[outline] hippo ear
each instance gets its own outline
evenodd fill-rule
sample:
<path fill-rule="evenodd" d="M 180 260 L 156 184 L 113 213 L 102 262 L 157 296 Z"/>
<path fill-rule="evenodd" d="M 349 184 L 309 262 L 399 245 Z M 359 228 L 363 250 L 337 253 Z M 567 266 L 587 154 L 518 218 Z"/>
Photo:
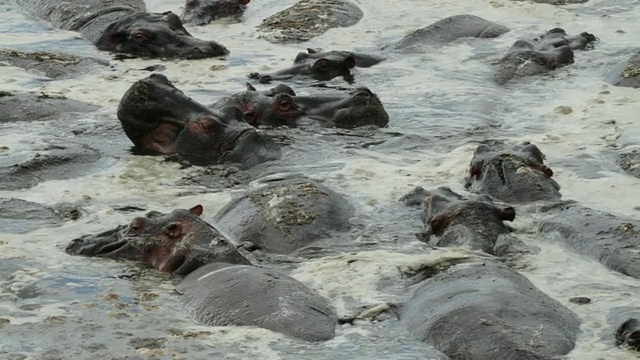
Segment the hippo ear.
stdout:
<path fill-rule="evenodd" d="M 515 218 L 515 210 L 514 208 L 509 206 L 501 209 L 499 209 L 499 216 L 501 220 L 506 221 L 513 221 Z"/>
<path fill-rule="evenodd" d="M 311 48 L 307 48 L 307 52 L 310 54 L 314 54 L 318 52 L 317 51 Z"/>
<path fill-rule="evenodd" d="M 446 213 L 441 213 L 443 214 L 438 214 L 438 215 L 431 219 L 430 223 L 431 231 L 434 235 L 441 235 L 444 231 L 446 227 L 450 225 L 451 221 L 451 219 L 450 214 Z"/>
<path fill-rule="evenodd" d="M 253 87 L 250 83 L 246 83 L 246 87 L 247 91 L 257 91 L 255 87 Z"/>
<path fill-rule="evenodd" d="M 350 69 L 356 66 L 356 61 L 354 57 L 352 56 L 347 56 L 343 61 L 343 65 Z"/>
<path fill-rule="evenodd" d="M 202 215 L 203 211 L 203 206 L 199 204 L 190 209 L 189 211 L 193 214 L 199 217 Z"/>

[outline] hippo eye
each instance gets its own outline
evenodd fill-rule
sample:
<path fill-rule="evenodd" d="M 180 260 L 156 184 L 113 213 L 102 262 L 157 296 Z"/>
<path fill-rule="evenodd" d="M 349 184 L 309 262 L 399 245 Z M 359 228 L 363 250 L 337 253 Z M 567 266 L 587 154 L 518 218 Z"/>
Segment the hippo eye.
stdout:
<path fill-rule="evenodd" d="M 317 61 L 316 61 L 313 67 L 314 67 L 315 70 L 323 71 L 327 71 L 327 70 L 329 63 L 326 59 L 321 59 Z"/>
<path fill-rule="evenodd" d="M 292 106 L 290 102 L 286 100 L 281 100 L 278 105 L 278 110 L 284 112 L 291 110 Z"/>
<path fill-rule="evenodd" d="M 137 31 L 133 33 L 133 37 L 136 41 L 140 42 L 144 42 L 148 40 L 148 38 L 144 32 L 142 31 Z"/>
<path fill-rule="evenodd" d="M 136 218 L 129 224 L 128 231 L 131 233 L 135 233 L 139 232 L 144 229 L 145 223 L 145 219 L 141 218 Z"/>

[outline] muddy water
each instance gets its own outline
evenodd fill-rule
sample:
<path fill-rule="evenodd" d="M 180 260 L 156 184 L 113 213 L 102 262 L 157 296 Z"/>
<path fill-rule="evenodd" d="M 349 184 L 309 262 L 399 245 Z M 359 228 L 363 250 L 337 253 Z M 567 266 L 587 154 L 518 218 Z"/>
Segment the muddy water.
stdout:
<path fill-rule="evenodd" d="M 638 218 L 637 190 L 640 180 L 624 175 L 615 165 L 614 149 L 637 147 L 640 128 L 635 119 L 640 110 L 638 90 L 607 86 L 606 78 L 637 50 L 639 2 L 632 0 L 591 0 L 584 4 L 559 7 L 515 1 L 413 0 L 356 1 L 366 15 L 355 27 L 333 30 L 300 46 L 271 44 L 259 38 L 255 28 L 264 18 L 292 4 L 293 0 L 252 1 L 241 23 L 223 21 L 201 27 L 188 27 L 195 37 L 218 40 L 232 51 L 226 60 L 166 61 L 163 73 L 187 94 L 204 103 L 244 89 L 247 73 L 280 69 L 307 47 L 375 52 L 412 31 L 450 15 L 471 13 L 510 27 L 512 31 L 493 41 L 461 41 L 423 54 L 395 55 L 373 68 L 356 70 L 356 85 L 368 86 L 379 95 L 390 115 L 390 127 L 377 131 L 337 132 L 329 129 L 310 136 L 291 131 L 292 143 L 287 150 L 292 162 L 278 173 L 306 173 L 348 196 L 358 208 L 358 230 L 347 237 L 355 245 L 348 254 L 329 256 L 298 265 L 291 274 L 331 299 L 341 316 L 353 314 L 364 308 L 401 301 L 403 274 L 420 267 L 467 259 L 474 254 L 456 249 L 429 251 L 413 238 L 420 224 L 414 210 L 403 208 L 396 199 L 417 185 L 428 187 L 446 185 L 463 193 L 463 177 L 475 146 L 486 139 L 529 140 L 541 147 L 565 197 L 601 210 Z M 0 320 L 11 325 L 1 325 L 0 358 L 51 358 L 74 359 L 114 358 L 223 359 L 345 359 L 432 359 L 429 347 L 413 339 L 396 321 L 338 326 L 336 339 L 317 345 L 304 344 L 261 329 L 198 326 L 187 316 L 173 291 L 173 279 L 126 263 L 66 256 L 62 249 L 71 238 L 127 222 L 138 213 L 115 211 L 117 207 L 132 206 L 163 211 L 203 203 L 207 220 L 230 199 L 232 191 L 214 191 L 175 184 L 188 170 L 159 158 L 130 155 L 128 139 L 121 133 L 115 112 L 119 99 L 133 82 L 149 75 L 140 69 L 162 62 L 158 60 L 111 61 L 111 68 L 67 80 L 46 81 L 39 75 L 11 67 L 0 67 L 0 90 L 44 91 L 98 104 L 102 109 L 79 119 L 40 123 L 2 125 L 0 145 L 10 148 L 0 158 L 0 166 L 17 162 L 51 142 L 88 143 L 106 154 L 86 175 L 67 180 L 47 180 L 28 190 L 0 192 L 0 197 L 14 197 L 46 204 L 69 202 L 84 206 L 85 216 L 56 229 L 39 229 L 26 234 L 0 233 Z M 522 261 L 521 270 L 533 283 L 577 313 L 582 320 L 582 332 L 570 359 L 634 359 L 637 355 L 614 346 L 608 316 L 611 308 L 634 306 L 640 283 L 557 246 L 553 238 L 539 238 L 534 234 L 537 215 L 523 213 L 514 221 L 519 237 L 542 248 L 540 254 Z M 499 87 L 491 82 L 492 65 L 517 38 L 534 36 L 558 26 L 572 34 L 588 30 L 601 39 L 593 51 L 576 53 L 576 64 L 556 71 L 553 75 L 528 78 Z M 57 30 L 23 15 L 11 1 L 0 0 L 0 46 L 23 50 L 50 50 L 108 59 L 75 33 Z M 181 11 L 183 0 L 148 0 L 149 11 Z M 567 300 L 574 296 L 590 296 L 590 305 L 576 305 Z M 301 94 L 318 91 L 300 84 L 293 86 Z M 296 143 L 295 136 L 308 138 Z M 339 79 L 330 83 L 345 86 Z"/>

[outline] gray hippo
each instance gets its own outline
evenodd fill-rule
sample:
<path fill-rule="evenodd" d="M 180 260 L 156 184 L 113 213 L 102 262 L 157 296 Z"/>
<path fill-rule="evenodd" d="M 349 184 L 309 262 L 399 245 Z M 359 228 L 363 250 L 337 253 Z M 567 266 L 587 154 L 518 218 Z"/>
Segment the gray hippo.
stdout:
<path fill-rule="evenodd" d="M 365 87 L 358 87 L 345 94 L 341 92 L 311 96 L 292 95 L 293 91 L 290 87 L 279 85 L 275 88 L 265 92 L 259 92 L 250 86 L 247 91 L 235 94 L 229 97 L 223 98 L 209 106 L 215 109 L 223 109 L 230 106 L 237 108 L 243 115 L 244 121 L 256 127 L 264 125 L 271 126 L 287 126 L 294 127 L 310 121 L 314 124 L 326 127 L 353 128 L 364 126 L 372 126 L 384 127 L 388 125 L 389 117 L 377 95 Z"/>
<path fill-rule="evenodd" d="M 280 180 L 266 186 L 250 191 L 243 195 L 234 199 L 215 215 L 214 223 L 237 242 L 267 252 L 285 254 L 309 245 L 315 241 L 328 237 L 333 233 L 349 230 L 351 226 L 349 221 L 354 215 L 355 209 L 343 196 L 316 182 L 306 178 Z"/>
<path fill-rule="evenodd" d="M 613 81 L 613 85 L 625 87 L 640 88 L 640 52 L 630 58 L 625 65 L 623 69 L 616 75 Z"/>
<path fill-rule="evenodd" d="M 117 115 L 125 133 L 135 146 L 137 152 L 148 154 L 176 154 L 194 163 L 202 164 L 221 163 L 235 163 L 250 167 L 268 160 L 272 160 L 280 157 L 280 147 L 267 136 L 259 133 L 243 121 L 242 113 L 234 107 L 228 106 L 218 110 L 210 109 L 196 102 L 175 87 L 164 75 L 153 74 L 148 77 L 138 81 L 125 93 L 118 106 Z"/>
<path fill-rule="evenodd" d="M 425 230 L 417 235 L 418 239 L 434 246 L 465 246 L 471 249 L 485 252 L 492 255 L 501 256 L 514 251 L 516 244 L 523 246 L 519 240 L 511 235 L 512 229 L 504 224 L 504 221 L 513 221 L 515 217 L 515 208 L 508 206 L 499 208 L 487 195 L 475 196 L 467 199 L 446 187 L 440 187 L 434 190 L 428 191 L 421 187 L 417 187 L 401 199 L 407 205 L 421 205 L 423 212 L 421 218 L 425 226 Z"/>
<path fill-rule="evenodd" d="M 300 52 L 296 57 L 291 67 L 283 69 L 268 74 L 250 73 L 249 78 L 258 80 L 261 83 L 268 83 L 275 80 L 287 80 L 296 77 L 310 77 L 316 80 L 325 81 L 341 76 L 348 82 L 352 83 L 353 78 L 350 70 L 355 67 L 370 67 L 384 60 L 384 58 L 371 55 L 363 54 L 347 51 L 334 51 L 320 52 L 308 47 L 307 52 Z"/>
<path fill-rule="evenodd" d="M 130 223 L 96 235 L 87 235 L 71 241 L 66 248 L 67 254 L 132 260 L 147 264 L 161 271 L 186 276 L 177 286 L 177 292 L 181 294 L 188 310 L 196 320 L 208 325 L 221 326 L 232 325 L 261 327 L 297 338 L 310 341 L 330 340 L 334 335 L 338 317 L 328 301 L 298 281 L 277 271 L 255 267 L 216 228 L 202 220 L 203 206 L 197 205 L 190 209 L 177 209 L 168 214 L 153 211 L 134 219 Z"/>
<path fill-rule="evenodd" d="M 205 25 L 215 20 L 226 17 L 240 17 L 244 13 L 247 4 L 249 4 L 250 0 L 187 0 L 183 14 L 181 17 L 182 21 L 187 24 L 201 25 Z"/>
<path fill-rule="evenodd" d="M 148 13 L 143 0 L 115 0 L 111 1 L 91 0 L 72 0 L 60 1 L 38 0 L 16 0 L 24 11 L 50 22 L 61 29 L 80 32 L 88 40 L 101 50 L 151 58 L 171 58 L 194 59 L 214 57 L 228 54 L 228 50 L 223 46 L 215 42 L 196 39 L 184 28 L 179 17 L 171 12 L 157 13 Z"/>
<path fill-rule="evenodd" d="M 640 152 L 637 150 L 632 150 L 632 151 L 620 154 L 619 155 L 617 160 L 617 164 L 628 174 L 637 178 L 640 178 Z"/>
<path fill-rule="evenodd" d="M 640 320 L 634 318 L 630 318 L 621 324 L 616 330 L 615 336 L 616 344 L 617 346 L 625 345 L 635 350 L 640 350 Z"/>
<path fill-rule="evenodd" d="M 432 345 L 452 359 L 495 360 L 528 359 L 533 360 L 550 360 L 569 353 L 574 347 L 580 324 L 574 313 L 535 287 L 527 278 L 506 266 L 492 263 L 457 265 L 418 284 L 407 302 L 401 308 L 400 319 L 408 328 L 410 332 L 423 341 Z"/>
<path fill-rule="evenodd" d="M 640 248 L 640 221 L 633 219 L 621 217 L 582 206 L 574 202 L 565 202 L 544 208 L 553 215 L 540 223 L 538 229 L 542 233 L 558 233 L 560 238 L 566 245 L 587 256 L 594 258 L 613 270 L 635 278 L 640 278 L 640 255 L 635 249 Z"/>
<path fill-rule="evenodd" d="M 263 32 L 260 37 L 274 43 L 285 43 L 304 42 L 323 34 L 328 30 L 332 28 L 343 27 L 348 27 L 357 23 L 362 18 L 363 14 L 359 7 L 350 1 L 346 0 L 302 0 L 292 6 L 265 19 L 262 24 L 258 26 L 258 31 Z"/>
<path fill-rule="evenodd" d="M 70 75 L 75 75 L 87 73 L 91 71 L 108 65 L 108 62 L 97 59 L 80 57 L 74 55 L 39 51 L 35 52 L 25 52 L 8 49 L 0 49 L 0 62 L 4 62 L 8 63 L 12 66 L 22 68 L 28 71 L 35 71 L 52 79 L 57 79 L 70 77 Z"/>
<path fill-rule="evenodd" d="M 561 195 L 559 191 L 560 187 L 552 178 L 553 171 L 544 164 L 544 156 L 537 146 L 528 142 L 524 142 L 515 146 L 508 146 L 498 142 L 490 144 L 483 144 L 478 146 L 471 161 L 469 175 L 466 186 L 470 191 L 488 195 L 496 199 L 509 203 L 524 203 L 538 201 L 556 201 L 560 199 Z"/>
<path fill-rule="evenodd" d="M 75 117 L 81 114 L 96 111 L 101 107 L 92 104 L 72 99 L 69 99 L 62 95 L 41 93 L 10 92 L 0 91 L 0 123 L 16 122 L 23 121 L 40 121 L 58 119 L 62 116 L 66 118 Z"/>
<path fill-rule="evenodd" d="M 25 233 L 43 227 L 53 227 L 62 225 L 66 220 L 76 220 L 83 216 L 79 207 L 68 203 L 63 203 L 51 205 L 44 205 L 20 199 L 12 198 L 0 198 L 0 207 L 2 210 L 0 217 L 0 227 L 6 233 Z"/>
<path fill-rule="evenodd" d="M 583 50 L 591 47 L 596 40 L 595 36 L 589 33 L 585 32 L 575 36 L 569 36 L 562 28 L 555 28 L 550 30 L 539 38 L 532 41 L 518 40 L 514 44 L 503 58 L 499 61 L 497 69 L 494 75 L 494 80 L 499 84 L 504 84 L 515 77 L 521 77 L 547 73 L 560 67 L 574 62 L 574 50 L 578 49 Z"/>
<path fill-rule="evenodd" d="M 464 14 L 452 16 L 442 19 L 430 25 L 415 31 L 405 37 L 393 47 L 400 52 L 408 52 L 420 50 L 426 46 L 444 45 L 452 42 L 460 38 L 494 38 L 510 31 L 509 28 L 473 15 Z"/>

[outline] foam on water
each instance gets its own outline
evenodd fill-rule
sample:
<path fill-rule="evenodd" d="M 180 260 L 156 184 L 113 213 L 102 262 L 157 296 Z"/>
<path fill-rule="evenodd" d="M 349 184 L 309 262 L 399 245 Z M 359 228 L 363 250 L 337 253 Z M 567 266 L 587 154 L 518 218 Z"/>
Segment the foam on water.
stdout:
<path fill-rule="evenodd" d="M 401 207 L 397 199 L 415 186 L 448 186 L 461 193 L 468 163 L 479 140 L 531 141 L 540 147 L 562 188 L 563 197 L 603 211 L 639 218 L 635 195 L 640 181 L 625 174 L 614 165 L 616 147 L 636 147 L 640 128 L 635 120 L 640 110 L 638 90 L 608 86 L 605 79 L 635 52 L 640 31 L 638 1 L 591 0 L 585 4 L 560 7 L 523 1 L 414 0 L 356 1 L 366 15 L 356 26 L 331 30 L 301 45 L 276 45 L 260 39 L 255 28 L 266 17 L 295 3 L 291 0 L 251 1 L 241 23 L 223 21 L 200 27 L 187 27 L 194 36 L 219 41 L 232 51 L 228 58 L 182 61 L 139 60 L 111 61 L 112 67 L 72 79 L 42 82 L 42 76 L 6 66 L 0 68 L 0 91 L 45 91 L 101 105 L 100 111 L 70 123 L 69 128 L 59 129 L 46 123 L 8 124 L 0 134 L 0 146 L 9 146 L 9 154 L 0 156 L 0 164 L 30 153 L 49 138 L 66 137 L 72 127 L 119 126 L 115 113 L 120 98 L 133 82 L 149 75 L 143 68 L 160 63 L 168 67 L 162 72 L 189 96 L 207 105 L 222 96 L 243 90 L 248 72 L 265 72 L 288 66 L 297 53 L 308 47 L 374 52 L 415 30 L 450 15 L 469 13 L 507 25 L 512 31 L 490 41 L 461 41 L 423 54 L 403 55 L 389 54 L 388 60 L 371 68 L 357 70 L 356 84 L 369 87 L 380 96 L 391 117 L 389 128 L 379 132 L 398 135 L 374 146 L 324 150 L 322 134 L 307 145 L 292 145 L 304 162 L 290 166 L 298 172 L 312 171 L 328 185 L 349 196 L 378 239 L 397 247 L 317 259 L 301 265 L 291 274 L 332 300 L 342 316 L 350 314 L 360 307 L 401 300 L 391 289 L 401 281 L 402 269 L 462 259 L 471 255 L 457 248 L 425 253 L 411 234 L 419 229 L 415 211 Z M 66 256 L 63 249 L 70 239 L 126 223 L 139 214 L 116 212 L 113 207 L 131 205 L 162 211 L 203 203 L 207 220 L 230 199 L 232 191 L 189 195 L 174 184 L 187 170 L 158 158 L 130 155 L 124 134 L 116 152 L 90 174 L 75 179 L 46 181 L 31 189 L 0 193 L 1 197 L 15 197 L 46 204 L 69 202 L 83 205 L 86 216 L 55 229 L 40 229 L 25 235 L 0 234 L 0 257 L 3 262 L 0 314 L 17 327 L 34 322 L 53 332 L 106 323 L 107 333 L 98 332 L 93 342 L 113 342 L 113 355 L 125 355 L 126 344 L 108 334 L 111 329 L 122 329 L 140 336 L 164 337 L 175 349 L 186 348 L 188 358 L 307 358 L 342 359 L 347 352 L 355 358 L 382 358 L 390 348 L 395 359 L 429 358 L 424 347 L 393 322 L 339 327 L 336 338 L 322 345 L 303 344 L 262 329 L 203 327 L 192 322 L 171 292 L 174 280 L 162 278 L 143 281 L 118 278 L 132 266 L 114 261 Z M 615 273 L 600 264 L 531 235 L 536 225 L 536 217 L 516 218 L 517 235 L 542 249 L 540 254 L 528 260 L 523 272 L 540 288 L 577 313 L 582 320 L 582 333 L 570 359 L 633 359 L 637 355 L 614 346 L 606 314 L 613 307 L 632 306 L 640 282 Z M 517 80 L 500 87 L 491 81 L 492 65 L 518 39 L 536 36 L 558 26 L 573 34 L 588 30 L 601 40 L 592 51 L 576 51 L 576 63 L 549 75 Z M 72 32 L 56 30 L 42 22 L 27 19 L 10 1 L 0 1 L 0 46 L 28 50 L 66 51 L 77 54 L 107 58 Z M 147 291 L 159 296 L 148 303 L 122 300 L 132 311 L 126 319 L 117 306 L 99 296 L 114 293 L 129 300 Z M 43 351 L 16 344 L 20 333 L 0 339 L 0 351 L 8 349 L 32 355 Z M 147 0 L 148 10 L 181 12 L 183 0 Z M 51 318 L 86 318 L 80 325 L 51 325 Z M 35 298 L 15 300 L 31 286 L 43 292 Z M 576 305 L 567 300 L 574 296 L 590 296 L 590 305 Z M 166 335 L 169 328 L 198 335 Z M 309 89 L 299 86 L 295 90 L 303 95 Z M 65 346 L 81 343 L 60 339 Z M 95 309 L 80 305 L 97 304 Z"/>

